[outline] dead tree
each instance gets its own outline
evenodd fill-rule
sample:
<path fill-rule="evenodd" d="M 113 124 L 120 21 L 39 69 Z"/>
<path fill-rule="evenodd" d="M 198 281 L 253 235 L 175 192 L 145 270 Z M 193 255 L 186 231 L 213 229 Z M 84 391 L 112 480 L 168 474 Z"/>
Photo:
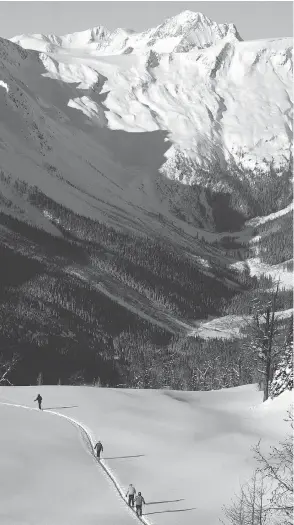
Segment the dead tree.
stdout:
<path fill-rule="evenodd" d="M 10 374 L 12 370 L 14 370 L 19 360 L 19 356 L 16 354 L 14 354 L 11 359 L 5 360 L 4 359 L 2 355 L 0 355 L 0 384 L 7 384 L 11 386 L 12 386 L 12 384 L 9 379 L 9 374 Z"/>
<path fill-rule="evenodd" d="M 269 396 L 269 391 L 275 363 L 282 350 L 282 349 L 274 345 L 276 337 L 280 332 L 279 319 L 277 315 L 276 306 L 279 289 L 279 284 L 277 284 L 276 290 L 272 293 L 270 301 L 266 306 L 256 305 L 253 317 L 253 321 L 251 327 L 251 334 L 250 343 L 259 363 L 258 371 L 261 375 L 263 380 L 263 390 L 264 394 L 263 401 L 267 400 Z"/>
<path fill-rule="evenodd" d="M 241 487 L 240 493 L 234 499 L 230 505 L 223 508 L 224 514 L 226 519 L 220 521 L 224 525 L 293 525 L 293 444 L 292 440 L 293 426 L 293 414 L 289 410 L 288 414 L 292 432 L 277 446 L 273 446 L 267 456 L 261 451 L 260 442 L 253 449 L 258 466 L 249 482 Z"/>
<path fill-rule="evenodd" d="M 282 523 L 285 525 L 293 525 L 293 513 L 294 509 L 293 502 L 293 439 L 291 433 L 277 446 L 273 446 L 269 454 L 265 456 L 260 447 L 260 442 L 254 449 L 255 457 L 259 463 L 260 467 L 265 479 L 268 481 L 271 487 L 270 509 L 272 516 L 276 517 L 276 523 Z M 289 411 L 288 413 L 292 431 L 293 431 L 293 414 Z"/>
<path fill-rule="evenodd" d="M 282 352 L 278 362 L 277 362 L 271 384 L 270 393 L 271 398 L 276 397 L 286 390 L 292 390 L 294 381 L 293 360 L 293 314 L 289 321 L 288 330 L 284 342 L 282 346 Z"/>
<path fill-rule="evenodd" d="M 256 469 L 250 481 L 241 487 L 240 493 L 232 502 L 230 506 L 225 506 L 223 509 L 225 517 L 225 521 L 221 520 L 222 525 L 270 525 L 269 516 L 269 492 L 265 482 L 265 475 L 260 471 Z"/>

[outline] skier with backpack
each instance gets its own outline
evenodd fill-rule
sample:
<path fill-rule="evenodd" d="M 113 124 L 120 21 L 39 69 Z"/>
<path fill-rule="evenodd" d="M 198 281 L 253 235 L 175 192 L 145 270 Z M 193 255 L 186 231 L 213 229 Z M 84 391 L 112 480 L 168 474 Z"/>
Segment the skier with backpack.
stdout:
<path fill-rule="evenodd" d="M 126 497 L 128 497 L 128 505 L 132 507 L 133 509 L 134 505 L 134 499 L 136 492 L 136 491 L 135 487 L 131 484 L 130 483 L 128 490 L 126 494 Z"/>
<path fill-rule="evenodd" d="M 95 451 L 96 449 L 97 458 L 100 459 L 100 455 L 102 450 L 103 452 L 103 447 L 101 441 L 98 441 L 98 444 L 97 442 L 94 448 Z"/>
<path fill-rule="evenodd" d="M 39 409 L 42 410 L 42 405 L 41 407 L 42 402 L 42 398 L 40 394 L 38 394 L 38 395 L 34 401 L 34 402 L 37 401 L 38 403 Z"/>
<path fill-rule="evenodd" d="M 145 504 L 145 501 L 142 495 L 141 496 L 141 492 L 138 492 L 138 494 L 135 498 L 136 513 L 140 518 L 142 515 L 142 505 Z"/>

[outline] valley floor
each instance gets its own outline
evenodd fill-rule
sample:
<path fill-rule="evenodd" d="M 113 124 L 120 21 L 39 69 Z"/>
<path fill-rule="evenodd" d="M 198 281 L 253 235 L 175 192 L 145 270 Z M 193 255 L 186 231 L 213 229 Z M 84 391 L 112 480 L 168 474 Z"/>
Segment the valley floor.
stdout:
<path fill-rule="evenodd" d="M 238 486 L 250 476 L 254 465 L 250 448 L 261 438 L 265 447 L 278 441 L 287 431 L 287 424 L 283 422 L 291 397 L 290 393 L 285 393 L 277 399 L 261 405 L 262 395 L 255 385 L 217 391 L 202 392 L 108 389 L 85 387 L 44 386 L 38 387 L 1 387 L 0 392 L 0 403 L 18 404 L 33 408 L 33 401 L 39 391 L 43 397 L 44 413 L 0 404 L 1 429 L 0 442 L 0 459 L 1 503 L 0 520 L 2 525 L 90 525 L 100 523 L 112 525 L 136 523 L 136 519 L 119 496 L 113 484 L 92 456 L 89 441 L 70 422 L 46 410 L 75 419 L 87 428 L 92 441 L 100 439 L 104 446 L 103 463 L 113 474 L 124 494 L 129 483 L 133 483 L 146 499 L 145 523 L 157 525 L 218 525 L 223 504 L 228 504 Z"/>

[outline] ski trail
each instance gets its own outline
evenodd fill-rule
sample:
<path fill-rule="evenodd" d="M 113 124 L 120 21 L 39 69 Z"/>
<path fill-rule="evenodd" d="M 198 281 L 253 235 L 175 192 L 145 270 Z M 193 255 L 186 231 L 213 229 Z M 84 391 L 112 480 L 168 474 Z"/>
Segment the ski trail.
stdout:
<path fill-rule="evenodd" d="M 130 513 L 138 520 L 145 525 L 152 525 L 150 521 L 144 516 L 140 517 L 136 515 L 135 511 L 130 508 L 124 496 L 124 492 L 122 488 L 119 484 L 113 473 L 109 467 L 108 467 L 103 459 L 100 459 L 100 461 L 96 460 L 97 465 L 101 467 L 105 474 L 115 487 L 116 491 L 121 498 L 125 504 Z M 81 431 L 82 436 L 84 436 L 89 446 L 90 451 L 91 455 L 95 458 L 94 445 L 94 440 L 91 434 L 90 429 L 75 419 L 60 413 L 50 410 L 43 409 L 42 412 L 58 416 L 67 420 Z M 24 405 L 18 404 L 14 404 L 0 401 L 0 405 L 4 405 L 9 406 L 23 408 L 29 410 L 35 411 L 40 409 L 33 407 L 29 407 Z"/>

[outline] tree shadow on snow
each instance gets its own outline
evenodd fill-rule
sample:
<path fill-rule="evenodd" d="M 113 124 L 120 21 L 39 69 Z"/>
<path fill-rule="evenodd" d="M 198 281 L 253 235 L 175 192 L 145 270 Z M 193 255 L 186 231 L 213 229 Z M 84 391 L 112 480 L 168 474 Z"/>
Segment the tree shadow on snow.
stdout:
<path fill-rule="evenodd" d="M 170 509 L 161 511 L 157 511 L 148 513 L 144 513 L 144 516 L 152 515 L 154 514 L 167 513 L 184 512 L 189 511 L 196 510 L 196 508 L 190 508 L 186 509 L 178 509 L 172 510 Z"/>

